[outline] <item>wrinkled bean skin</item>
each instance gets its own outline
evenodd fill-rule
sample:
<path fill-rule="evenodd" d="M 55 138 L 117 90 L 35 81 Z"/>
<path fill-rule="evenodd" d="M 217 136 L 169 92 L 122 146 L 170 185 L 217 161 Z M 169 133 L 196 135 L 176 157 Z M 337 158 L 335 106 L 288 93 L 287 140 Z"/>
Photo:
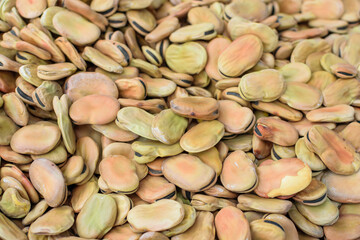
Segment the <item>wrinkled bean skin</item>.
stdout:
<path fill-rule="evenodd" d="M 333 131 L 325 127 L 314 125 L 309 131 L 306 136 L 305 141 L 306 144 L 309 149 L 317 154 L 328 168 L 332 171 L 338 174 L 345 175 L 349 175 L 353 174 L 359 170 L 360 166 L 360 155 L 357 153 L 352 145 L 345 141 L 340 137 Z M 337 147 L 328 147 L 329 146 L 335 146 Z"/>
<path fill-rule="evenodd" d="M 360 240 L 360 39 L 360 0 L 28 0 L 0 0 L 0 240 L 83 240 L 88 239 L 133 240 Z"/>
<path fill-rule="evenodd" d="M 282 120 L 273 118 L 259 118 L 254 128 L 254 134 L 261 139 L 269 141 L 277 144 L 283 146 L 291 146 L 295 144 L 298 138 L 298 134 L 295 128 L 288 123 Z"/>

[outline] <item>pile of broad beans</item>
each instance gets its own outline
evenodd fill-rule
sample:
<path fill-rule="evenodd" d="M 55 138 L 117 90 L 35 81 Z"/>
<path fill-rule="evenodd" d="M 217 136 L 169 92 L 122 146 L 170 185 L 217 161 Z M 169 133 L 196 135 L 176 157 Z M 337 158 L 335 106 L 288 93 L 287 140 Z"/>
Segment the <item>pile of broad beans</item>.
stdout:
<path fill-rule="evenodd" d="M 66 240 L 97 239 L 120 240 L 260 240 L 360 240 L 360 84 L 358 74 L 360 67 L 360 0 L 59 0 L 0 0 L 0 240 Z"/>

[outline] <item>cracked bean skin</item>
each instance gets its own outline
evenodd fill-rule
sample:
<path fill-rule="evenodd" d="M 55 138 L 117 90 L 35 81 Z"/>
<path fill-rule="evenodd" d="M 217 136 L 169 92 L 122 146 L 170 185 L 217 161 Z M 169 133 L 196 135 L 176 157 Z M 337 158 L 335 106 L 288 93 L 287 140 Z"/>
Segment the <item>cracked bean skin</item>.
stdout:
<path fill-rule="evenodd" d="M 267 160 L 261 163 L 258 168 L 259 176 L 259 183 L 255 191 L 259 195 L 263 197 L 267 197 L 286 196 L 294 194 L 304 189 L 310 184 L 311 180 L 311 169 L 304 163 L 300 160 L 296 158 L 290 158 L 288 159 L 281 159 L 277 161 Z M 278 174 L 273 174 L 276 172 Z"/>

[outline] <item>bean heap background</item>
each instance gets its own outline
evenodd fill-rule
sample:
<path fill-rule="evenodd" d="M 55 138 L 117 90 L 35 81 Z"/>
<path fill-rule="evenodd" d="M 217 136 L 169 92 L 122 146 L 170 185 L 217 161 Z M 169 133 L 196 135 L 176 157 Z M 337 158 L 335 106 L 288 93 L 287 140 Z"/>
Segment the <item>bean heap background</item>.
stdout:
<path fill-rule="evenodd" d="M 120 240 L 193 240 L 309 240 L 313 239 L 342 240 L 360 239 L 360 83 L 358 77 L 360 61 L 360 0 L 81 0 L 0 0 L 0 178 L 0 238 L 7 240 L 101 239 Z"/>

